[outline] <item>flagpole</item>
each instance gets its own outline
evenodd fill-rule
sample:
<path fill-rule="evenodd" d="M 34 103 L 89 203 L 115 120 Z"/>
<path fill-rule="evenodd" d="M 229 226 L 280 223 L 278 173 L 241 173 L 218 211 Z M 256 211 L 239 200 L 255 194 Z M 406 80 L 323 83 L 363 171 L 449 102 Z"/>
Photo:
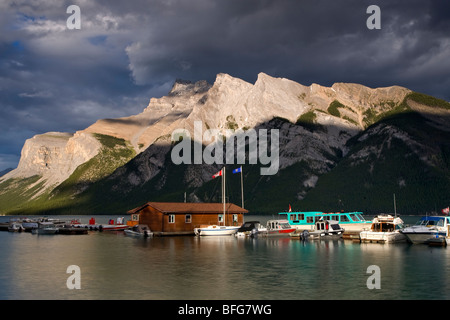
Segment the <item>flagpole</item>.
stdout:
<path fill-rule="evenodd" d="M 243 173 L 242 166 L 240 166 L 241 174 L 241 192 L 242 204 L 242 208 L 244 208 L 244 198 L 243 183 Z"/>
<path fill-rule="evenodd" d="M 223 212 L 224 226 L 226 225 L 225 220 L 226 222 L 225 205 L 225 167 L 223 167 L 222 178 L 222 189 L 223 207 Z"/>

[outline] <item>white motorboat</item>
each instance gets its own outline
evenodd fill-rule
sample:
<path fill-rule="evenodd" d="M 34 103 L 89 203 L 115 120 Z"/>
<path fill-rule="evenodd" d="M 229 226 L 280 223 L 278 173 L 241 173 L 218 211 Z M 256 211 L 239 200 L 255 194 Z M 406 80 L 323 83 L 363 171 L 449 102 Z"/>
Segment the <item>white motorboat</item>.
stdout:
<path fill-rule="evenodd" d="M 321 220 L 316 222 L 314 230 L 309 232 L 308 236 L 312 239 L 337 239 L 342 238 L 344 233 L 345 229 L 340 226 L 338 221 L 332 220 Z"/>
<path fill-rule="evenodd" d="M 41 223 L 50 223 L 56 226 L 57 225 L 61 225 L 65 224 L 65 222 L 58 219 L 41 217 L 42 218 L 29 219 L 31 218 L 26 218 L 22 220 L 22 224 L 23 228 L 27 231 L 32 230 L 38 228 Z"/>
<path fill-rule="evenodd" d="M 450 225 L 449 221 L 449 217 L 445 216 L 423 216 L 414 226 L 404 228 L 399 231 L 406 236 L 408 241 L 415 244 L 418 243 L 427 243 L 430 239 L 438 237 L 448 237 L 448 229 Z"/>
<path fill-rule="evenodd" d="M 140 224 L 124 230 L 125 235 L 135 237 L 144 237 L 142 238 L 152 237 L 153 235 L 153 233 L 147 225 L 142 225 Z"/>
<path fill-rule="evenodd" d="M 25 230 L 21 223 L 15 222 L 13 222 L 9 224 L 8 229 L 9 232 L 21 232 Z"/>
<path fill-rule="evenodd" d="M 399 231 L 404 228 L 404 222 L 401 218 L 397 217 L 393 217 L 392 215 L 383 214 L 379 215 L 373 219 L 372 224 L 370 230 L 364 230 L 360 232 L 360 240 L 363 242 L 371 242 L 388 243 L 406 241 L 406 236 Z"/>
<path fill-rule="evenodd" d="M 56 226 L 51 222 L 40 222 L 37 228 L 34 228 L 31 230 L 32 234 L 54 234 L 58 233 L 59 229 L 57 226 Z"/>
<path fill-rule="evenodd" d="M 290 225 L 288 221 L 283 219 L 277 219 L 275 220 L 271 220 L 267 221 L 266 227 L 266 231 L 265 232 L 261 232 L 260 231 L 261 235 L 270 236 L 288 236 L 292 233 L 296 231 L 296 228 Z"/>

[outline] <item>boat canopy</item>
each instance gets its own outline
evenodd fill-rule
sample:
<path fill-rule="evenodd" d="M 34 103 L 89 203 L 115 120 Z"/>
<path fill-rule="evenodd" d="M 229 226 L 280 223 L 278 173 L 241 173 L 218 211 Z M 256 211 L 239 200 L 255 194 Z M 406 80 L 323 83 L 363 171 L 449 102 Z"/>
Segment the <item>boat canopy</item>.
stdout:
<path fill-rule="evenodd" d="M 260 223 L 259 221 L 247 221 L 249 222 L 245 222 L 237 231 L 238 232 L 252 231 L 254 229 L 259 227 Z"/>
<path fill-rule="evenodd" d="M 447 223 L 449 223 L 448 218 L 449 217 L 435 216 L 424 216 L 415 224 L 420 225 L 433 225 L 444 226 L 445 221 L 447 218 Z"/>

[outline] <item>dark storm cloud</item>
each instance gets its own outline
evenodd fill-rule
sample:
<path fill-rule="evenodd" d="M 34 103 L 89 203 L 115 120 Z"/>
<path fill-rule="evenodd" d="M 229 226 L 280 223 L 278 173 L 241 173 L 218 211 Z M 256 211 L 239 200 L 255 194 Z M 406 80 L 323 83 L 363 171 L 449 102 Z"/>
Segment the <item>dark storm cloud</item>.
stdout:
<path fill-rule="evenodd" d="M 127 1 L 119 0 L 76 1 L 44 0 L 38 1 L 13 0 L 0 3 L 0 108 L 2 115 L 0 122 L 0 169 L 4 169 L 7 162 L 14 166 L 24 141 L 35 134 L 50 131 L 74 131 L 83 129 L 100 118 L 111 118 L 140 113 L 151 97 L 166 94 L 176 78 L 214 81 L 216 74 L 223 72 L 253 82 L 260 71 L 274 76 L 285 77 L 306 85 L 313 83 L 329 85 L 335 82 L 357 82 L 371 87 L 400 85 L 449 100 L 450 48 L 450 12 L 448 2 L 439 0 L 426 1 L 412 0 L 371 1 L 359 0 L 326 1 L 322 0 L 193 0 Z M 366 27 L 367 7 L 376 3 L 381 9 L 381 30 L 370 30 Z M 77 4 L 81 10 L 81 30 L 66 29 L 67 6 Z"/>

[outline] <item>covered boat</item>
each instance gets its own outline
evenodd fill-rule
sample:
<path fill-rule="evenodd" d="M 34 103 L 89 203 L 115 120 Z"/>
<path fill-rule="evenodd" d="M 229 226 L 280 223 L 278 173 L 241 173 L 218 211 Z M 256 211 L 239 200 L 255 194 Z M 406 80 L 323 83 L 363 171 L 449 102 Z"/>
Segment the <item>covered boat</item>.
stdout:
<path fill-rule="evenodd" d="M 371 242 L 388 243 L 406 241 L 406 236 L 399 231 L 404 228 L 404 223 L 402 219 L 398 217 L 393 217 L 392 215 L 382 214 L 374 218 L 370 230 L 365 230 L 360 232 L 360 240 L 363 242 Z"/>
<path fill-rule="evenodd" d="M 445 216 L 424 216 L 414 225 L 400 230 L 400 232 L 406 236 L 408 241 L 415 244 L 418 243 L 427 243 L 431 238 L 448 237 L 449 217 Z"/>
<path fill-rule="evenodd" d="M 238 230 L 237 229 L 236 236 L 240 236 L 247 237 L 245 236 L 253 237 L 257 236 L 259 233 L 263 233 L 267 231 L 267 229 L 261 225 L 260 221 L 247 221 L 249 222 L 245 222 Z"/>

